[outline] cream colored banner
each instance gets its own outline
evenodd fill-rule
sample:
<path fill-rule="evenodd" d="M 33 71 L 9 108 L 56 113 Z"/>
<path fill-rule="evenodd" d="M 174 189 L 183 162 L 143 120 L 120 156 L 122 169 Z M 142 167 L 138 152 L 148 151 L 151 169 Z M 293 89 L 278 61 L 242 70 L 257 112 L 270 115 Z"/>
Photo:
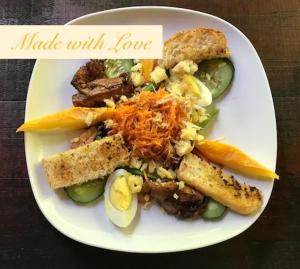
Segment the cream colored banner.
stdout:
<path fill-rule="evenodd" d="M 163 46 L 163 32 L 162 25 L 83 25 L 40 26 L 15 26 L 1 25 L 0 30 L 1 41 L 0 44 L 0 59 L 85 59 L 90 58 L 113 59 L 127 59 L 132 58 L 139 59 L 158 59 L 162 58 Z"/>

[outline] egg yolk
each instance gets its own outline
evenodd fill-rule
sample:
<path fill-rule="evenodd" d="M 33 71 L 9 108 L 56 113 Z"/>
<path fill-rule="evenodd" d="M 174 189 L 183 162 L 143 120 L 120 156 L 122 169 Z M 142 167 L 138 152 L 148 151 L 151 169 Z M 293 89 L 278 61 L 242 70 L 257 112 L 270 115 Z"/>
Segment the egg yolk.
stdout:
<path fill-rule="evenodd" d="M 127 181 L 126 177 L 122 176 L 120 176 L 116 178 L 111 187 L 110 194 L 110 200 L 113 206 L 117 209 L 121 211 L 125 211 L 126 210 L 130 207 L 132 200 L 132 195 L 129 187 Z"/>

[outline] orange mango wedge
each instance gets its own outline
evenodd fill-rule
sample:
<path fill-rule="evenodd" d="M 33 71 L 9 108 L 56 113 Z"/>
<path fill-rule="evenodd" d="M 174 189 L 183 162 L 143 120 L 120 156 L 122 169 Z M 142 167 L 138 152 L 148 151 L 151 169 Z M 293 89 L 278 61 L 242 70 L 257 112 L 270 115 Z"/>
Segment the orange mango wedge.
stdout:
<path fill-rule="evenodd" d="M 246 153 L 234 146 L 216 141 L 204 140 L 205 141 L 198 142 L 195 147 L 204 157 L 211 161 L 224 166 L 245 174 L 259 178 L 272 180 L 275 179 L 279 179 L 279 177 L 276 173 L 269 169 L 264 166 L 246 154 Z"/>
<path fill-rule="evenodd" d="M 92 108 L 76 107 L 72 107 L 72 108 L 59 112 L 26 122 L 20 126 L 17 130 L 17 132 L 24 131 L 36 131 L 54 129 L 58 128 L 69 129 L 79 129 L 88 127 L 110 118 L 114 114 L 114 109 L 108 108 Z"/>
<path fill-rule="evenodd" d="M 147 83 L 148 82 L 150 81 L 150 74 L 153 70 L 155 64 L 155 60 L 153 59 L 141 59 L 140 61 L 143 66 L 142 69 L 142 73 Z"/>

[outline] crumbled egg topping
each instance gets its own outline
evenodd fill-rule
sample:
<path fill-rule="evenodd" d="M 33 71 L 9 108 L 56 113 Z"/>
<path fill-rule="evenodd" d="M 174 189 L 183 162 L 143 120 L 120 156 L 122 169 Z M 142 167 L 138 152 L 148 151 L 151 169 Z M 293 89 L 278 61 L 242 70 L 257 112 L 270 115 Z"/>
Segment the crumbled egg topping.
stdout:
<path fill-rule="evenodd" d="M 142 63 L 139 63 L 135 64 L 135 65 L 131 67 L 131 71 L 134 72 L 141 72 L 142 71 L 142 67 L 143 67 Z"/>
<path fill-rule="evenodd" d="M 194 74 L 198 69 L 198 67 L 196 63 L 195 63 L 191 60 L 182 60 L 184 61 L 180 61 L 171 71 L 173 75 L 174 74 L 180 76 L 186 74 Z"/>
<path fill-rule="evenodd" d="M 157 175 L 161 178 L 171 179 L 175 179 L 176 178 L 176 174 L 173 170 L 169 169 L 168 170 L 162 167 L 158 167 L 156 173 L 157 171 Z"/>
<path fill-rule="evenodd" d="M 183 95 L 183 88 L 181 83 L 176 81 L 172 82 L 170 82 L 167 88 L 171 95 L 176 96 L 174 97 L 179 97 Z"/>
<path fill-rule="evenodd" d="M 190 122 L 185 122 L 186 127 L 181 130 L 181 132 L 180 136 L 181 140 L 176 143 L 175 148 L 177 155 L 181 157 L 189 153 L 193 150 L 194 146 L 194 141 L 199 141 L 204 139 L 204 136 L 200 135 L 199 132 L 201 129 L 200 127 Z"/>
<path fill-rule="evenodd" d="M 132 157 L 130 160 L 130 167 L 137 168 L 135 169 L 140 169 L 142 165 L 142 161 L 138 158 L 136 157 Z"/>
<path fill-rule="evenodd" d="M 191 127 L 186 127 L 188 128 L 183 128 L 181 131 L 181 139 L 186 140 L 197 141 L 202 140 L 205 138 L 202 135 L 198 134 L 196 129 Z"/>
<path fill-rule="evenodd" d="M 150 73 L 150 77 L 151 81 L 155 83 L 156 84 L 157 84 L 167 79 L 168 79 L 168 77 L 166 73 L 166 70 L 164 68 L 157 66 L 156 66 L 154 70 Z"/>
<path fill-rule="evenodd" d="M 191 142 L 192 141 L 186 140 L 181 140 L 176 143 L 175 148 L 177 155 L 181 157 L 189 153 L 193 150 L 193 146 Z"/>
<path fill-rule="evenodd" d="M 197 130 L 194 128 L 183 128 L 181 131 L 181 136 L 179 136 L 183 139 L 188 140 L 195 140 L 197 137 Z"/>
<path fill-rule="evenodd" d="M 123 95 L 120 97 L 120 100 L 123 102 L 129 101 L 128 100 L 127 96 Z"/>
<path fill-rule="evenodd" d="M 131 79 L 135 87 L 137 87 L 143 85 L 145 83 L 145 79 L 143 75 L 142 74 L 142 67 L 143 67 L 142 63 L 138 62 L 138 63 L 131 67 Z"/>
<path fill-rule="evenodd" d="M 116 105 L 112 98 L 108 99 L 104 99 L 104 101 L 107 107 L 111 108 L 115 108 L 116 106 Z"/>
<path fill-rule="evenodd" d="M 185 183 L 183 181 L 179 181 L 178 186 L 179 190 L 183 189 L 185 187 Z"/>
<path fill-rule="evenodd" d="M 134 86 L 138 87 L 136 86 L 140 86 L 144 84 L 145 83 L 145 79 L 143 75 L 139 72 L 132 72 L 131 74 L 131 78 L 134 85 Z"/>
<path fill-rule="evenodd" d="M 127 182 L 130 190 L 131 190 L 131 193 L 137 193 L 141 191 L 143 183 L 143 178 L 140 176 L 130 174 L 127 178 Z"/>
<path fill-rule="evenodd" d="M 151 160 L 148 165 L 148 170 L 150 173 L 154 173 L 156 168 L 156 163 L 152 160 Z"/>
<path fill-rule="evenodd" d="M 207 117 L 205 114 L 206 114 L 206 110 L 204 108 L 197 106 L 196 107 L 194 106 L 191 113 L 191 119 L 194 124 L 196 124 L 200 123 L 208 118 Z"/>

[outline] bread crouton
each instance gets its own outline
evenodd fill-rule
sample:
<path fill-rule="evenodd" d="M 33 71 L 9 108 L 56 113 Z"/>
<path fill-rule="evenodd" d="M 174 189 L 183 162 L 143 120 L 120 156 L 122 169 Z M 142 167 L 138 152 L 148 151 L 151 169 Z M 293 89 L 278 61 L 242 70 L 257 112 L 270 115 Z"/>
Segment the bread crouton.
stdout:
<path fill-rule="evenodd" d="M 233 176 L 226 175 L 221 169 L 213 166 L 206 161 L 193 154 L 187 154 L 181 162 L 178 172 L 178 179 L 183 181 L 205 195 L 210 197 L 233 210 L 234 211 L 241 214 L 250 214 L 260 210 L 262 203 L 262 197 L 260 191 L 255 187 L 250 186 L 246 184 L 241 184 L 235 180 Z"/>
<path fill-rule="evenodd" d="M 163 66 L 167 69 L 171 68 L 181 61 L 184 60 L 192 60 L 196 62 L 200 62 L 201 60 L 214 58 L 225 57 L 229 57 L 230 53 L 227 47 L 227 43 L 225 35 L 221 32 L 213 29 L 199 28 L 187 31 L 179 32 L 177 33 L 165 42 L 164 47 Z"/>
<path fill-rule="evenodd" d="M 103 138 L 103 139 L 95 141 L 89 144 L 54 155 L 43 159 L 42 163 L 50 186 L 54 189 L 71 186 L 72 185 L 82 183 L 111 174 L 118 166 L 127 165 L 129 158 L 129 153 L 120 134 L 116 134 L 116 135 Z"/>

